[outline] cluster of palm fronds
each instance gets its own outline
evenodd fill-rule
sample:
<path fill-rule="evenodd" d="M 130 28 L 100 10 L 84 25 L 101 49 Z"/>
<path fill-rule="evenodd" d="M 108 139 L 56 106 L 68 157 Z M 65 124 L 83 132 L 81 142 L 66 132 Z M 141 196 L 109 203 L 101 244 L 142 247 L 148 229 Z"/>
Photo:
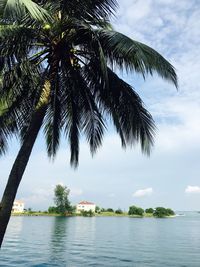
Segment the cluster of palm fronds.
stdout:
<path fill-rule="evenodd" d="M 141 43 L 137 42 L 114 30 L 110 24 L 110 18 L 115 12 L 117 5 L 115 0 L 30 0 L 0 0 L 0 68 L 1 74 L 0 95 L 1 105 L 0 128 L 0 153 L 6 151 L 8 137 L 16 133 L 23 141 L 34 114 L 41 108 L 45 108 L 43 126 L 49 156 L 55 156 L 62 133 L 69 141 L 71 153 L 71 164 L 76 166 L 78 162 L 80 136 L 84 134 L 89 144 L 91 153 L 94 153 L 101 144 L 106 127 L 106 118 L 110 118 L 120 136 L 123 146 L 130 145 L 139 140 L 143 151 L 149 153 L 153 141 L 154 129 L 154 123 L 152 117 L 145 108 L 140 98 L 131 86 L 117 76 L 113 69 L 124 69 L 142 74 L 144 76 L 157 72 L 161 77 L 170 81 L 177 86 L 177 78 L 173 67 L 161 55 L 151 48 Z"/>

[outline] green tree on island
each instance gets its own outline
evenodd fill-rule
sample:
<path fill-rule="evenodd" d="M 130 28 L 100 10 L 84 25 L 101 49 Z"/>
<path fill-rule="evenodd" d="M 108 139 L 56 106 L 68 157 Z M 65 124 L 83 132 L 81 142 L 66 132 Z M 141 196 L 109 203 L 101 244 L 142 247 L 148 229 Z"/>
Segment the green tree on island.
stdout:
<path fill-rule="evenodd" d="M 154 210 L 153 208 L 147 208 L 146 210 L 145 208 L 145 213 L 153 214 Z"/>
<path fill-rule="evenodd" d="M 113 212 L 115 211 L 111 208 L 107 208 L 106 211 L 107 212 Z"/>
<path fill-rule="evenodd" d="M 123 212 L 119 207 L 116 211 L 115 209 L 115 213 L 118 214 L 123 214 Z"/>
<path fill-rule="evenodd" d="M 1 0 L 0 5 L 0 70 L 2 79 L 0 85 L 0 99 L 4 107 L 1 111 L 0 122 L 0 154 L 6 153 L 8 139 L 16 134 L 20 139 L 21 147 L 11 170 L 1 202 L 0 209 L 0 247 L 2 242 L 10 216 L 13 203 L 20 183 L 39 132 L 42 128 L 46 139 L 48 155 L 54 158 L 59 147 L 61 134 L 65 137 L 69 143 L 71 156 L 70 162 L 73 167 L 77 167 L 79 156 L 79 140 L 81 135 L 85 134 L 92 156 L 102 144 L 107 118 L 111 119 L 124 147 L 139 141 L 143 152 L 149 154 L 152 146 L 155 128 L 153 118 L 145 108 L 141 99 L 131 86 L 119 77 L 113 70 L 116 69 L 134 73 L 140 73 L 145 78 L 148 74 L 152 75 L 156 73 L 161 77 L 177 86 L 177 79 L 175 71 L 172 65 L 153 49 L 114 30 L 110 23 L 110 18 L 115 12 L 117 5 L 116 0 L 77 0 L 71 1 L 33 0 Z"/>
<path fill-rule="evenodd" d="M 160 218 L 168 217 L 169 216 L 173 216 L 175 214 L 173 210 L 168 208 L 161 207 L 157 207 L 154 212 L 153 215 L 154 216 Z"/>
<path fill-rule="evenodd" d="M 68 213 L 70 213 L 72 211 L 72 207 L 68 198 L 69 196 L 70 190 L 65 186 L 61 186 L 63 185 L 57 184 L 55 190 L 54 189 L 55 198 L 54 196 L 54 201 L 56 205 L 56 209 L 57 213 L 63 214 Z"/>
<path fill-rule="evenodd" d="M 129 209 L 128 214 L 131 215 L 143 216 L 144 214 L 144 210 L 142 208 L 132 205 L 134 206 L 130 206 Z"/>
<path fill-rule="evenodd" d="M 81 213 L 82 216 L 87 217 L 91 217 L 95 215 L 95 213 L 91 210 L 88 211 L 82 210 Z"/>
<path fill-rule="evenodd" d="M 101 209 L 99 206 L 96 206 L 95 209 L 95 213 L 100 213 Z"/>

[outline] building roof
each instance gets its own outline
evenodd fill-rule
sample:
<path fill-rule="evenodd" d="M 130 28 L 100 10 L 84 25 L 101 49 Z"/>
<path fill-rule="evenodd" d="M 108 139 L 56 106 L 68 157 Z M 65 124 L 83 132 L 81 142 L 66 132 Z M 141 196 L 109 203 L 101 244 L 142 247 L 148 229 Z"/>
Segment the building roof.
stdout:
<path fill-rule="evenodd" d="M 86 201 L 82 201 L 78 203 L 81 205 L 94 205 L 94 203 Z"/>
<path fill-rule="evenodd" d="M 20 200 L 14 200 L 14 203 L 17 203 L 24 204 L 24 202 Z"/>

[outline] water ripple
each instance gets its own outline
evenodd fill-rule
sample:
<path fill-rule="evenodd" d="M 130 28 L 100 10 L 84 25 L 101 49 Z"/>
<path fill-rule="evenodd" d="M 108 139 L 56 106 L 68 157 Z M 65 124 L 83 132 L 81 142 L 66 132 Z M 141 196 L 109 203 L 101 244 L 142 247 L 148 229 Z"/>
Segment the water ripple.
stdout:
<path fill-rule="evenodd" d="M 53 266 L 62 267 L 83 267 L 92 266 L 96 267 L 100 266 L 105 267 L 161 267 L 200 267 L 200 216 L 187 216 L 180 218 L 176 218 L 168 220 L 142 219 L 117 218 L 113 217 L 101 218 L 91 218 L 75 217 L 71 218 L 47 217 L 19 217 L 13 217 L 9 225 L 4 244 L 0 256 L 0 267 L 49 267 Z"/>

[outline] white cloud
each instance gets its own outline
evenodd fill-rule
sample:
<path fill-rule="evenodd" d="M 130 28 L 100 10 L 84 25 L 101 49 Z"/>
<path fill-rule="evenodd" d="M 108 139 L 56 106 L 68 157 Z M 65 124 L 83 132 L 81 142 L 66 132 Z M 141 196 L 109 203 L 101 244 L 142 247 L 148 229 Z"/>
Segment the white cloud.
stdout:
<path fill-rule="evenodd" d="M 186 193 L 200 193 L 200 187 L 198 186 L 187 186 L 185 190 Z"/>
<path fill-rule="evenodd" d="M 148 196 L 152 194 L 153 193 L 153 189 L 151 188 L 147 188 L 145 189 L 141 189 L 136 191 L 133 195 L 135 197 L 139 197 Z"/>

